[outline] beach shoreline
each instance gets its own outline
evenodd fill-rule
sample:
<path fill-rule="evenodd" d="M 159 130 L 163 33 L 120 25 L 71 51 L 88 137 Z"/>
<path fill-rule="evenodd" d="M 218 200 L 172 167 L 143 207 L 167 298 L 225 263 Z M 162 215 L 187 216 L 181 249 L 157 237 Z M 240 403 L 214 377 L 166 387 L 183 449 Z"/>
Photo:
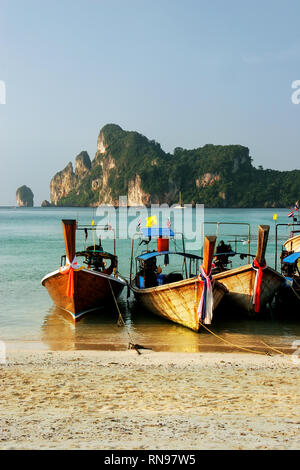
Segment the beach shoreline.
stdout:
<path fill-rule="evenodd" d="M 0 429 L 0 449 L 161 449 L 300 449 L 299 365 L 291 356 L 230 353 L 178 353 L 143 350 L 139 356 L 135 350 L 121 351 L 53 351 L 8 349 L 7 354 L 7 364 L 0 366 Z"/>

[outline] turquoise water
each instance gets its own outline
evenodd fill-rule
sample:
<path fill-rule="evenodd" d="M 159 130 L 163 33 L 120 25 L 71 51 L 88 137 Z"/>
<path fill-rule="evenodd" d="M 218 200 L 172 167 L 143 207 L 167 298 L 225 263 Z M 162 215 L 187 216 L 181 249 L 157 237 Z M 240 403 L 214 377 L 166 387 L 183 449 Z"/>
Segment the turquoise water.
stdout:
<path fill-rule="evenodd" d="M 54 308 L 46 290 L 40 282 L 44 275 L 58 268 L 61 255 L 65 253 L 61 222 L 62 218 L 75 218 L 82 224 L 90 224 L 93 217 L 93 210 L 88 208 L 0 208 L 0 258 L 1 262 L 0 285 L 1 308 L 0 313 L 0 340 L 15 342 L 39 342 L 47 347 L 65 349 L 82 348 L 116 349 L 126 347 L 130 335 L 140 344 L 145 344 L 154 349 L 188 351 L 202 350 L 202 346 L 215 346 L 215 340 L 209 335 L 197 334 L 177 325 L 172 324 L 159 318 L 154 318 L 145 312 L 140 312 L 131 297 L 127 307 L 125 289 L 119 302 L 128 327 L 124 329 L 116 327 L 117 313 L 113 310 L 104 312 L 100 315 L 92 314 L 83 319 L 76 327 Z M 250 252 L 255 254 L 258 224 L 271 224 L 270 239 L 267 252 L 267 261 L 270 266 L 274 266 L 275 231 L 274 227 L 273 214 L 278 213 L 277 223 L 289 223 L 286 209 L 206 209 L 205 214 L 205 222 L 241 222 L 250 224 L 252 240 Z M 243 320 L 238 322 L 225 322 L 215 327 L 218 332 L 244 344 L 254 344 L 258 336 L 286 346 L 299 337 L 299 325 L 273 322 Z M 219 226 L 218 230 L 218 239 L 230 240 L 233 246 L 236 239 L 247 240 L 248 226 Z M 128 278 L 130 261 L 130 240 L 117 240 L 120 273 Z M 216 225 L 205 224 L 206 234 L 216 234 Z M 283 242 L 288 238 L 290 230 L 283 228 L 280 232 L 280 238 Z M 77 250 L 84 247 L 83 234 L 77 238 Z M 113 250 L 113 241 L 108 240 L 103 243 L 108 252 Z M 237 244 L 238 251 L 247 252 L 247 246 L 241 242 Z"/>

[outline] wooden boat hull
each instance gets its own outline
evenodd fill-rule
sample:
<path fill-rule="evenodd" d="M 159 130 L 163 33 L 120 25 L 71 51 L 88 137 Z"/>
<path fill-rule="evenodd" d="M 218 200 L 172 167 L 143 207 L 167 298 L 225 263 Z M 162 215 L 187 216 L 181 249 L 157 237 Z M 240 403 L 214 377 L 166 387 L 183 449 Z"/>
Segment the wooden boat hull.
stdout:
<path fill-rule="evenodd" d="M 297 285 L 287 283 L 280 288 L 276 296 L 276 315 L 280 320 L 282 319 L 286 320 L 287 319 L 295 320 L 299 321 L 300 317 L 300 293 L 299 282 L 297 282 Z"/>
<path fill-rule="evenodd" d="M 131 288 L 137 300 L 142 304 L 144 308 L 155 314 L 196 331 L 198 331 L 201 325 L 197 313 L 198 306 L 201 298 L 202 290 L 202 285 L 197 278 L 192 278 L 160 286 L 144 289 L 140 289 L 131 284 Z M 213 290 L 214 304 L 214 309 L 218 306 L 227 289 L 219 283 L 215 281 Z"/>
<path fill-rule="evenodd" d="M 74 321 L 78 321 L 81 317 L 91 311 L 98 309 L 108 302 L 114 302 L 112 291 L 117 299 L 126 284 L 123 280 L 106 274 L 86 269 L 74 272 L 74 293 L 71 297 L 67 296 L 68 278 L 68 274 L 62 274 L 58 270 L 45 276 L 41 282 L 46 288 L 55 305 L 69 313 L 72 317 Z"/>
<path fill-rule="evenodd" d="M 287 240 L 283 245 L 287 251 L 292 252 L 299 252 L 300 250 L 300 235 L 297 235 Z"/>
<path fill-rule="evenodd" d="M 253 297 L 256 273 L 251 264 L 245 266 L 222 272 L 214 275 L 214 279 L 223 284 L 229 290 L 224 299 L 225 300 L 229 300 L 232 305 L 250 314 L 254 314 Z M 284 282 L 284 277 L 271 268 L 267 267 L 264 271 L 261 285 L 260 306 L 260 310 L 263 310 L 269 302 L 271 302 L 275 294 Z"/>

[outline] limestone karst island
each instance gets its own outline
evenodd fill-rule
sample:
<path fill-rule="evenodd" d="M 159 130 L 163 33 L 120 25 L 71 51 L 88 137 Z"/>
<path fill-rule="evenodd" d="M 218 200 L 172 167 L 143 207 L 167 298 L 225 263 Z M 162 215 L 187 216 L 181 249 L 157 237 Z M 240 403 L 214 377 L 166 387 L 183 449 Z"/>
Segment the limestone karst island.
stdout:
<path fill-rule="evenodd" d="M 184 202 L 193 204 L 202 203 L 209 207 L 285 207 L 298 197 L 298 190 L 300 183 L 300 171 L 279 171 L 254 167 L 248 148 L 241 145 L 209 145 L 189 150 L 177 147 L 172 154 L 164 152 L 158 142 L 149 139 L 135 131 L 125 131 L 117 124 L 107 124 L 101 130 L 98 137 L 96 154 L 92 161 L 86 151 L 82 151 L 75 159 L 75 170 L 71 161 L 53 177 L 50 184 L 50 203 L 56 206 L 96 206 L 100 204 L 111 204 L 117 206 L 120 195 L 127 195 L 129 206 L 157 203 L 178 203 L 179 192 Z"/>
<path fill-rule="evenodd" d="M 20 187 L 19 187 L 16 192 L 16 199 L 18 206 L 23 207 L 33 207 L 34 203 L 34 195 L 31 189 L 25 185 L 24 185 Z"/>
<path fill-rule="evenodd" d="M 97 148 L 93 161 L 86 151 L 81 151 L 75 159 L 75 169 L 71 161 L 50 180 L 50 202 L 46 199 L 41 203 L 41 207 L 60 206 L 71 206 L 92 207 L 104 204 L 119 206 L 119 196 L 127 196 L 128 206 L 159 204 L 166 203 L 170 205 L 178 203 L 180 193 L 183 203 L 192 204 L 202 203 L 207 207 L 225 208 L 288 207 L 291 200 L 298 199 L 298 189 L 300 185 L 300 170 L 280 171 L 255 167 L 247 147 L 240 145 L 217 145 L 209 144 L 190 150 L 178 147 L 171 153 L 164 152 L 159 143 L 146 137 L 136 131 L 125 131 L 117 124 L 107 124 L 100 131 L 97 142 Z M 25 185 L 17 189 L 17 205 L 27 207 L 33 207 L 33 192 Z"/>

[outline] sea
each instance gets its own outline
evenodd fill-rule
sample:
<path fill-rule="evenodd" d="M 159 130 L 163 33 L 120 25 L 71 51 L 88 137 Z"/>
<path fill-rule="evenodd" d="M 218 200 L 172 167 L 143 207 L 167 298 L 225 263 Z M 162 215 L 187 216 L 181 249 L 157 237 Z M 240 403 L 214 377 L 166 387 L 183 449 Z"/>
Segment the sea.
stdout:
<path fill-rule="evenodd" d="M 57 350 L 89 349 L 94 350 L 126 350 L 131 342 L 155 351 L 194 352 L 219 351 L 244 352 L 248 349 L 259 352 L 266 349 L 266 345 L 276 349 L 292 351 L 298 347 L 300 338 L 300 311 L 298 319 L 275 318 L 270 311 L 270 316 L 248 318 L 242 315 L 234 318 L 227 311 L 210 326 L 210 331 L 202 330 L 197 333 L 144 311 L 136 302 L 132 295 L 128 299 L 126 287 L 118 300 L 118 305 L 126 326 L 118 326 L 118 310 L 112 306 L 90 313 L 75 325 L 52 302 L 46 290 L 41 283 L 42 278 L 59 267 L 65 251 L 61 219 L 76 219 L 79 225 L 98 225 L 97 212 L 91 208 L 37 208 L 0 207 L 0 340 L 10 348 Z M 217 243 L 221 240 L 228 241 L 236 252 L 255 254 L 259 224 L 270 225 L 270 231 L 266 259 L 269 266 L 274 267 L 276 262 L 275 225 L 281 224 L 278 229 L 277 269 L 281 269 L 279 258 L 282 243 L 290 236 L 291 228 L 287 209 L 204 209 L 204 230 L 206 235 L 217 235 Z M 131 239 L 116 239 L 116 248 L 119 261 L 119 273 L 129 280 L 130 268 Z M 95 241 L 91 232 L 86 242 L 83 231 L 77 236 L 77 251 L 82 249 L 87 243 L 92 245 Z M 246 263 L 248 258 L 237 255 L 232 262 L 234 266 Z M 105 250 L 113 252 L 113 240 L 102 240 Z M 136 257 L 143 248 L 136 239 L 133 253 Z M 202 254 L 200 245 L 192 248 L 192 252 Z M 250 231 L 250 245 L 246 242 Z M 176 243 L 180 246 L 181 240 L 177 238 Z M 197 215 L 192 212 L 191 219 Z M 142 227 L 146 222 L 141 220 Z"/>

